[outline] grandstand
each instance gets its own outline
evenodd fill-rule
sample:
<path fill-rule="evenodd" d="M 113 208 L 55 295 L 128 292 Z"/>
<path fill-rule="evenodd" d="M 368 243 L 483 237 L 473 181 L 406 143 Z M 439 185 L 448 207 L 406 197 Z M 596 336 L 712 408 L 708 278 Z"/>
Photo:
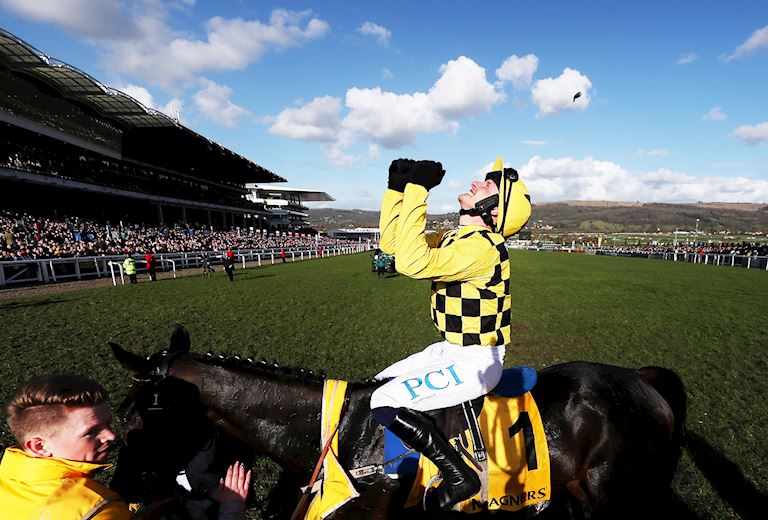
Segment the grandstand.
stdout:
<path fill-rule="evenodd" d="M 262 229 L 276 222 L 265 204 L 249 200 L 246 183 L 286 182 L 284 178 L 200 135 L 164 114 L 146 107 L 126 94 L 106 86 L 77 68 L 47 56 L 19 38 L 0 28 L 0 192 L 4 193 L 3 208 L 29 211 L 37 214 L 74 215 L 102 220 L 171 224 L 187 222 L 227 229 L 242 227 Z M 290 229 L 291 221 L 284 221 L 285 229 Z"/>
<path fill-rule="evenodd" d="M 309 227 L 308 215 L 308 207 L 303 204 L 307 202 L 334 201 L 335 199 L 328 194 L 319 190 L 282 186 L 270 184 L 247 183 L 245 186 L 250 192 L 247 198 L 257 204 L 263 205 L 269 214 L 268 218 L 270 228 L 304 229 Z"/>

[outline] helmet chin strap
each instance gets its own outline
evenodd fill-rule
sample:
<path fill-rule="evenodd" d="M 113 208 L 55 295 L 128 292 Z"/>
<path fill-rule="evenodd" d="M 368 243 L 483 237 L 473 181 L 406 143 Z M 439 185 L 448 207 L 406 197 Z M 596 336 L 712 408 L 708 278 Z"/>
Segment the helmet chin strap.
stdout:
<path fill-rule="evenodd" d="M 485 224 L 493 230 L 495 229 L 493 219 L 491 212 L 494 208 L 498 207 L 499 201 L 499 196 L 495 194 L 476 203 L 474 208 L 470 209 L 460 209 L 459 214 L 461 215 L 480 216 Z"/>

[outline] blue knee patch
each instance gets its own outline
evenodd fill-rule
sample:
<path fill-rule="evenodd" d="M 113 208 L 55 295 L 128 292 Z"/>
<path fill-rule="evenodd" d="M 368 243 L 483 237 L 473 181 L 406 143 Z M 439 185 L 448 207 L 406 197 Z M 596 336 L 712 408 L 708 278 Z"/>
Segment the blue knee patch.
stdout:
<path fill-rule="evenodd" d="M 416 474 L 418 467 L 418 463 L 420 455 L 417 451 L 409 455 L 384 466 L 384 470 L 387 475 L 394 477 L 398 477 Z M 403 455 L 408 449 L 396 435 L 389 430 L 385 428 L 385 437 L 384 458 L 384 462 L 394 460 Z"/>
<path fill-rule="evenodd" d="M 387 428 L 394 422 L 395 417 L 397 413 L 397 409 L 392 407 L 380 407 L 370 410 L 373 416 L 378 423 Z"/>

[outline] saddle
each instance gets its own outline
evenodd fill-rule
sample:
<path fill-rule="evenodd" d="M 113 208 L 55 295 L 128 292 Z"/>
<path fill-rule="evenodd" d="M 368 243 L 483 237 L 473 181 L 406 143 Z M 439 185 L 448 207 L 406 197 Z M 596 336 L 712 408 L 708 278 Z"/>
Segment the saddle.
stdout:
<path fill-rule="evenodd" d="M 475 467 L 481 479 L 481 491 L 474 497 L 457 505 L 458 509 L 467 513 L 499 509 L 512 511 L 549 499 L 549 460 L 545 436 L 536 404 L 529 392 L 536 383 L 536 371 L 528 367 L 514 367 L 504 371 L 501 381 L 488 396 L 483 396 L 456 406 L 427 413 L 471 466 Z M 417 505 L 427 491 L 439 478 L 437 470 L 428 459 L 408 450 L 398 438 L 387 431 L 385 438 L 385 468 L 385 472 L 391 477 L 396 478 L 407 475 L 416 476 L 407 505 Z"/>

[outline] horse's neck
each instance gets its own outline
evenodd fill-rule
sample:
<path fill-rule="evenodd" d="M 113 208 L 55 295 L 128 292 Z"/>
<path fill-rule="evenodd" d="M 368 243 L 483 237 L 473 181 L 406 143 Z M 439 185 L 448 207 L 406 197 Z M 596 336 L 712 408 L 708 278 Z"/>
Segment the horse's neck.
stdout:
<path fill-rule="evenodd" d="M 200 398 L 215 425 L 252 446 L 257 452 L 268 456 L 292 473 L 302 475 L 313 462 L 308 460 L 315 456 L 319 439 L 322 386 L 316 383 L 268 373 L 263 374 L 240 369 L 189 361 L 174 365 L 174 375 L 194 383 L 200 390 Z"/>
<path fill-rule="evenodd" d="M 195 384 L 200 389 L 202 402 L 209 411 L 209 415 L 216 425 L 252 446 L 259 453 L 267 455 L 297 478 L 308 478 L 316 462 L 321 448 L 320 433 L 323 387 L 320 381 L 280 375 L 255 373 L 196 362 L 178 364 L 179 376 Z M 364 465 L 375 459 L 383 450 L 380 431 L 371 419 L 369 401 L 372 388 L 362 387 L 348 390 L 349 403 L 341 420 L 339 432 L 339 455 L 347 465 Z"/>

